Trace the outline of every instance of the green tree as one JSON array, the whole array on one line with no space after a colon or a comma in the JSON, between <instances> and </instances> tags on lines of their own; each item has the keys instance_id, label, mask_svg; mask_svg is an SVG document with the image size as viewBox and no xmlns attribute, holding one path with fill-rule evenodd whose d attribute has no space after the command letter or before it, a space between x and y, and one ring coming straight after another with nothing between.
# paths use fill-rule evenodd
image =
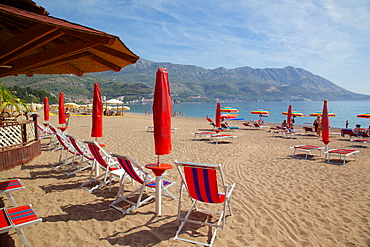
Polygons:
<instances>
[{"instance_id":1,"label":"green tree","mask_svg":"<svg viewBox=\"0 0 370 247\"><path fill-rule=\"evenodd\" d=\"M20 111L22 105L25 109L29 110L24 100L21 99L14 96L10 90L5 86L3 85L1 81L0 82L0 109L1 113L4 113L6 106L14 106L18 112L19 111Z\"/></svg>"}]
</instances>

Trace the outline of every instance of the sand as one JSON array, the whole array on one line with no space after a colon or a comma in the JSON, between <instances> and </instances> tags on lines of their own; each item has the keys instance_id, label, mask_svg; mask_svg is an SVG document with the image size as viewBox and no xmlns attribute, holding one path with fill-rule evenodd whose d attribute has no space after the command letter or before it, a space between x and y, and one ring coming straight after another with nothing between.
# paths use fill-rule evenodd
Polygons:
<instances>
[{"instance_id":1,"label":"sand","mask_svg":"<svg viewBox=\"0 0 370 247\"><path fill-rule=\"evenodd\" d=\"M160 157L162 162L172 164L175 160L213 164L222 163L227 182L237 184L233 197L233 216L227 217L225 229L218 232L214 246L370 246L370 209L369 166L370 148L352 147L348 137L334 136L329 148L342 148L359 150L356 161L350 161L343 166L334 165L326 163L323 157L311 157L307 160L292 158L293 150L289 147L300 144L324 146L317 136L303 136L299 138L289 139L273 137L267 130L253 130L236 123L241 129L229 133L237 136L232 143L213 144L207 140L193 141L193 132L213 129L206 120L201 118L174 117L172 126L178 128L173 135L173 150L171 154ZM57 161L59 152L43 151L41 155L28 163L0 173L0 181L16 178L20 178L26 189L13 193L18 205L31 204L44 222L24 228L25 235L32 246L193 246L173 239L180 222L176 221L178 201L163 197L163 209L160 218L155 215L155 203L152 201L124 216L109 207L118 189L118 183L114 184L111 192L105 187L90 193L78 186L89 179L89 171L85 171L68 178L62 171L52 169L51 164ZM152 115L128 113L126 117L104 117L104 136L98 142L106 144L105 151L129 156L141 165L154 162L157 158L154 152L153 133L147 131L147 126L152 126ZM91 127L91 118L84 116L72 116L68 132L81 140L94 140L90 137ZM23 246L17 234L13 232L0 235L0 246ZM194 226L188 228L197 241L208 241L209 228ZM177 170L171 169L165 178L178 182L171 190L175 195L179 196L180 178ZM2 195L0 206L11 207L10 203L6 197ZM57 126L57 117L51 117L51 123ZM185 205L189 205L187 199Z\"/></svg>"}]
</instances>

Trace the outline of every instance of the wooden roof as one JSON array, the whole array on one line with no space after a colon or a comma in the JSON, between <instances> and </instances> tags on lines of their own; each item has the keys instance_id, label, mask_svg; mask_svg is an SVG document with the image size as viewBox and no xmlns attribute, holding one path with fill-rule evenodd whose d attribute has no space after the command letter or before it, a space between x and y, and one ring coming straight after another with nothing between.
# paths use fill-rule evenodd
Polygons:
<instances>
[{"instance_id":1,"label":"wooden roof","mask_svg":"<svg viewBox=\"0 0 370 247\"><path fill-rule=\"evenodd\" d=\"M0 77L22 74L30 76L34 74L74 74L81 76L87 73L106 71L110 70L118 72L124 67L134 63L140 58L129 50L121 40L116 36L53 17L49 16L46 10L29 0L18 1L27 7L20 7L13 4L12 6L0 4ZM6 0L9 2L15 2L12 0Z\"/></svg>"}]
</instances>

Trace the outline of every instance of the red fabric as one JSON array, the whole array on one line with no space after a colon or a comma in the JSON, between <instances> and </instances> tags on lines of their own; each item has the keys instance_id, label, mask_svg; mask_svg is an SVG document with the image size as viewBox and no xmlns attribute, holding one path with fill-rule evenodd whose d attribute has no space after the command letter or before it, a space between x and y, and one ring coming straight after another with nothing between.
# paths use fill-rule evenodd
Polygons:
<instances>
[{"instance_id":1,"label":"red fabric","mask_svg":"<svg viewBox=\"0 0 370 247\"><path fill-rule=\"evenodd\" d=\"M49 121L50 117L49 116L49 105L48 98L46 97L44 97L44 121Z\"/></svg>"},{"instance_id":2,"label":"red fabric","mask_svg":"<svg viewBox=\"0 0 370 247\"><path fill-rule=\"evenodd\" d=\"M218 102L216 108L216 123L215 123L217 128L220 128L221 126L221 118L220 120L221 116L220 103L221 102Z\"/></svg>"},{"instance_id":3,"label":"red fabric","mask_svg":"<svg viewBox=\"0 0 370 247\"><path fill-rule=\"evenodd\" d=\"M103 135L103 126L102 122L103 117L102 112L103 114L103 107L100 90L100 85L97 83L95 83L94 86L93 109L92 112L92 126L91 137L102 137Z\"/></svg>"},{"instance_id":4,"label":"red fabric","mask_svg":"<svg viewBox=\"0 0 370 247\"><path fill-rule=\"evenodd\" d=\"M152 106L153 115L154 129L154 133L155 155L165 155L170 153L172 149L171 136L171 123L172 107L172 103L170 95L170 88L168 78L168 74L165 68L158 68L156 75L156 83L154 93L153 108Z\"/></svg>"},{"instance_id":5,"label":"red fabric","mask_svg":"<svg viewBox=\"0 0 370 247\"><path fill-rule=\"evenodd\" d=\"M11 221L12 221L14 225L17 225L35 220L39 219L38 218L35 214L34 212L29 205L24 205L26 206L22 206L9 209L7 211Z\"/></svg>"},{"instance_id":6,"label":"red fabric","mask_svg":"<svg viewBox=\"0 0 370 247\"><path fill-rule=\"evenodd\" d=\"M290 125L292 124L292 105L289 105L288 109L287 120L287 124Z\"/></svg>"},{"instance_id":7,"label":"red fabric","mask_svg":"<svg viewBox=\"0 0 370 247\"><path fill-rule=\"evenodd\" d=\"M6 216L3 210L0 210L0 229L5 227L9 226L9 224Z\"/></svg>"},{"instance_id":8,"label":"red fabric","mask_svg":"<svg viewBox=\"0 0 370 247\"><path fill-rule=\"evenodd\" d=\"M22 186L20 183L20 181L16 179L17 180L13 180L2 182L0 184L0 190L4 190L3 191L19 188L23 187Z\"/></svg>"},{"instance_id":9,"label":"red fabric","mask_svg":"<svg viewBox=\"0 0 370 247\"><path fill-rule=\"evenodd\" d=\"M66 124L65 110L64 107L64 97L62 92L60 92L59 95L59 107L58 111L59 115L59 124Z\"/></svg>"},{"instance_id":10,"label":"red fabric","mask_svg":"<svg viewBox=\"0 0 370 247\"><path fill-rule=\"evenodd\" d=\"M322 141L326 146L331 141L330 138L330 126L328 112L327 100L325 100L324 103L323 107L322 120Z\"/></svg>"}]
</instances>

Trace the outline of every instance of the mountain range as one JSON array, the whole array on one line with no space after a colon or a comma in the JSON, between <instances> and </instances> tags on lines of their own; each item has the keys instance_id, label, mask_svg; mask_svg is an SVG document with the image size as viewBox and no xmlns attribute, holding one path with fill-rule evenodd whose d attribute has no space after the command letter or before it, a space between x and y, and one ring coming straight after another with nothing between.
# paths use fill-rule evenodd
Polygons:
<instances>
[{"instance_id":1,"label":"mountain range","mask_svg":"<svg viewBox=\"0 0 370 247\"><path fill-rule=\"evenodd\" d=\"M80 77L73 75L35 75L34 77L18 76L5 77L1 80L8 86L28 86L35 89L43 89L56 95L61 91L66 95L72 98L92 98L93 83L97 82L101 83L102 94L108 98L116 98L124 95L126 100L143 97L148 98L152 94L155 81L156 72L158 68L166 68L168 72L172 97L179 102L187 102L194 101L209 102L217 100L230 101L315 101L324 99L342 101L370 100L369 95L355 93L345 89L322 77L300 68L295 67L255 69L247 66L233 69L228 69L221 67L214 69L207 69L191 65L183 65L164 62L156 62L140 59L137 63L124 68L119 72L103 72L90 74Z\"/></svg>"}]
</instances>

